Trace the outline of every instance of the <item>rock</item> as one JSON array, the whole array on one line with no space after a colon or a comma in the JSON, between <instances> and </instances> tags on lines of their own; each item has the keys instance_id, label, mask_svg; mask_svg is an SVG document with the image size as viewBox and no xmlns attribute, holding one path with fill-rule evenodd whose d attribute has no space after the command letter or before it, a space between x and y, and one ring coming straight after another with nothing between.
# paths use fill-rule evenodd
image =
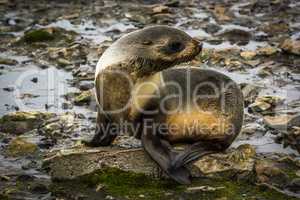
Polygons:
<instances>
[{"instance_id":1,"label":"rock","mask_svg":"<svg viewBox=\"0 0 300 200\"><path fill-rule=\"evenodd\" d=\"M257 99L255 100L260 101L266 102L272 105L273 106L275 106L283 102L285 100L281 97L277 96L273 96L265 95L267 96L262 96L257 98Z\"/></svg>"},{"instance_id":2,"label":"rock","mask_svg":"<svg viewBox=\"0 0 300 200\"><path fill-rule=\"evenodd\" d=\"M289 31L289 24L284 22L285 21L281 20L279 21L275 21L271 23L265 24L263 24L263 26L262 30L270 35L278 35L284 33L288 33Z\"/></svg>"},{"instance_id":3,"label":"rock","mask_svg":"<svg viewBox=\"0 0 300 200\"><path fill-rule=\"evenodd\" d=\"M7 0L1 0L0 3L0 5L4 5L9 3L9 1Z\"/></svg>"},{"instance_id":4,"label":"rock","mask_svg":"<svg viewBox=\"0 0 300 200\"><path fill-rule=\"evenodd\" d=\"M286 115L266 116L264 118L264 122L267 126L276 130L280 132L279 133L275 139L277 143L282 143L284 147L290 146L293 150L294 149L300 153L300 115L295 114L297 115Z\"/></svg>"},{"instance_id":5,"label":"rock","mask_svg":"<svg viewBox=\"0 0 300 200\"><path fill-rule=\"evenodd\" d=\"M198 186L196 187L189 187L186 189L188 193L189 192L201 191L203 192L214 191L222 189L225 189L225 187L218 187L202 186Z\"/></svg>"},{"instance_id":6,"label":"rock","mask_svg":"<svg viewBox=\"0 0 300 200\"><path fill-rule=\"evenodd\" d=\"M213 24L211 23L209 24L205 27L203 29L208 33L212 34L217 32L222 28L216 24Z\"/></svg>"},{"instance_id":7,"label":"rock","mask_svg":"<svg viewBox=\"0 0 300 200\"><path fill-rule=\"evenodd\" d=\"M0 120L0 128L1 132L16 134L21 134L36 128L40 125L46 120L51 118L51 117L55 116L55 114L44 112L30 111L32 112L23 112L19 111L19 112L10 113L6 115L3 116Z\"/></svg>"},{"instance_id":8,"label":"rock","mask_svg":"<svg viewBox=\"0 0 300 200\"><path fill-rule=\"evenodd\" d=\"M21 138L17 137L18 138L13 139L9 144L6 149L6 154L9 156L14 157L25 156L30 155L35 153L38 149L37 145L27 141Z\"/></svg>"},{"instance_id":9,"label":"rock","mask_svg":"<svg viewBox=\"0 0 300 200\"><path fill-rule=\"evenodd\" d=\"M40 96L41 95L37 95L28 93L24 93L20 94L19 98L21 99L32 98L36 98Z\"/></svg>"},{"instance_id":10,"label":"rock","mask_svg":"<svg viewBox=\"0 0 300 200\"><path fill-rule=\"evenodd\" d=\"M115 200L115 198L114 197L110 195L106 195L105 198L107 200Z\"/></svg>"},{"instance_id":11,"label":"rock","mask_svg":"<svg viewBox=\"0 0 300 200\"><path fill-rule=\"evenodd\" d=\"M87 65L83 65L78 68L74 69L72 72L73 75L77 77L82 77L85 78L81 80L93 80L94 82L94 69Z\"/></svg>"},{"instance_id":12,"label":"rock","mask_svg":"<svg viewBox=\"0 0 300 200\"><path fill-rule=\"evenodd\" d=\"M292 123L293 115L278 115L274 116L266 116L262 119L264 119L264 123L269 127L278 130L283 131L287 131L289 127L290 128L291 128L289 124L291 124ZM299 119L299 116L298 117Z\"/></svg>"},{"instance_id":13,"label":"rock","mask_svg":"<svg viewBox=\"0 0 300 200\"><path fill-rule=\"evenodd\" d=\"M229 58L225 58L224 63L226 67L229 71L233 71L242 69L242 63L239 61L235 59Z\"/></svg>"},{"instance_id":14,"label":"rock","mask_svg":"<svg viewBox=\"0 0 300 200\"><path fill-rule=\"evenodd\" d=\"M13 87L4 87L3 90L9 92L13 92L15 89L15 87L11 86Z\"/></svg>"},{"instance_id":15,"label":"rock","mask_svg":"<svg viewBox=\"0 0 300 200\"><path fill-rule=\"evenodd\" d=\"M63 19L68 20L72 19L77 18L80 16L79 13L75 13L68 15L64 15L58 18L58 20L62 20Z\"/></svg>"},{"instance_id":16,"label":"rock","mask_svg":"<svg viewBox=\"0 0 300 200\"><path fill-rule=\"evenodd\" d=\"M288 130L288 132L282 132L281 135L281 143L283 143L284 147L289 146L293 149L299 152L300 154L300 127L298 124L298 127L294 126L290 129L292 130Z\"/></svg>"},{"instance_id":17,"label":"rock","mask_svg":"<svg viewBox=\"0 0 300 200\"><path fill-rule=\"evenodd\" d=\"M63 58L59 58L57 61L57 63L60 67L64 67L73 64L71 62Z\"/></svg>"},{"instance_id":18,"label":"rock","mask_svg":"<svg viewBox=\"0 0 300 200\"><path fill-rule=\"evenodd\" d=\"M252 36L251 33L248 32L240 29L229 29L231 30L226 30L222 33L218 34L218 36L225 39L230 41L232 43L238 43L240 45L244 45L248 43Z\"/></svg>"},{"instance_id":19,"label":"rock","mask_svg":"<svg viewBox=\"0 0 300 200\"><path fill-rule=\"evenodd\" d=\"M0 64L7 65L17 65L18 63L19 62L13 59L5 58L0 57Z\"/></svg>"},{"instance_id":20,"label":"rock","mask_svg":"<svg viewBox=\"0 0 300 200\"><path fill-rule=\"evenodd\" d=\"M103 169L107 167L112 168L116 168L125 171L143 174L154 177L158 177L162 175L161 173L157 172L157 165L145 153L141 148L129 149L110 147L102 147L100 148L96 148L90 149L82 148L61 150L53 155L49 154L44 162L44 166L50 169L51 176L55 179L71 179ZM241 145L240 147L227 153L214 154L209 156L205 156L190 166L192 174L195 177L203 176L203 174L213 176L219 173L226 172L230 174L232 173L251 172L254 166L253 156L255 155L255 150L249 145Z\"/></svg>"},{"instance_id":21,"label":"rock","mask_svg":"<svg viewBox=\"0 0 300 200\"><path fill-rule=\"evenodd\" d=\"M247 84L243 83L245 84L241 84L242 91L244 98L245 104L246 106L254 102L258 95L261 90L261 88L252 84Z\"/></svg>"},{"instance_id":22,"label":"rock","mask_svg":"<svg viewBox=\"0 0 300 200\"><path fill-rule=\"evenodd\" d=\"M75 95L74 104L76 105L80 105L89 104L91 102L92 98L92 91L90 90L88 91L84 91L78 95L76 97Z\"/></svg>"},{"instance_id":23,"label":"rock","mask_svg":"<svg viewBox=\"0 0 300 200\"><path fill-rule=\"evenodd\" d=\"M266 67L263 67L260 69L259 70L257 73L258 76L263 78L269 76L271 76L273 73L272 68L268 66L264 66Z\"/></svg>"},{"instance_id":24,"label":"rock","mask_svg":"<svg viewBox=\"0 0 300 200\"><path fill-rule=\"evenodd\" d=\"M197 174L211 174L223 172L227 172L231 171L231 173L238 172L251 172L252 168L253 168L254 162L253 155L254 157L256 153L254 148L250 145L245 144L238 147L236 150L226 154L217 154L210 156L206 156L195 162L192 167L193 167L194 176L197 176Z\"/></svg>"},{"instance_id":25,"label":"rock","mask_svg":"<svg viewBox=\"0 0 300 200\"><path fill-rule=\"evenodd\" d=\"M128 149L135 148L140 148L142 147L141 143L142 142L134 137L125 135L121 137L118 137L114 140L113 144L119 147Z\"/></svg>"},{"instance_id":26,"label":"rock","mask_svg":"<svg viewBox=\"0 0 300 200\"><path fill-rule=\"evenodd\" d=\"M254 123L249 123L245 124L242 128L242 134L252 135L258 132L264 132L265 130L261 125L256 122Z\"/></svg>"},{"instance_id":27,"label":"rock","mask_svg":"<svg viewBox=\"0 0 300 200\"><path fill-rule=\"evenodd\" d=\"M70 134L74 132L75 128L79 126L77 121L75 119L76 117L74 113L70 113L68 112L61 115L44 122L44 123L40 125L39 130L39 134L43 135L56 141L64 137L64 138L69 136Z\"/></svg>"},{"instance_id":28,"label":"rock","mask_svg":"<svg viewBox=\"0 0 300 200\"><path fill-rule=\"evenodd\" d=\"M244 51L240 53L240 56L243 58L247 60L251 60L256 56L256 52L252 51Z\"/></svg>"},{"instance_id":29,"label":"rock","mask_svg":"<svg viewBox=\"0 0 300 200\"><path fill-rule=\"evenodd\" d=\"M258 54L260 55L269 56L274 54L278 52L279 50L277 48L270 46L265 46L267 47L262 47L257 50Z\"/></svg>"},{"instance_id":30,"label":"rock","mask_svg":"<svg viewBox=\"0 0 300 200\"><path fill-rule=\"evenodd\" d=\"M176 0L169 0L167 1L163 4L169 7L179 7L180 5L180 1Z\"/></svg>"},{"instance_id":31,"label":"rock","mask_svg":"<svg viewBox=\"0 0 300 200\"><path fill-rule=\"evenodd\" d=\"M81 81L79 84L79 89L82 90L89 90L93 88L94 87L94 83L93 82L85 81Z\"/></svg>"},{"instance_id":32,"label":"rock","mask_svg":"<svg viewBox=\"0 0 300 200\"><path fill-rule=\"evenodd\" d=\"M33 29L25 32L23 37L22 37L17 41L18 43L23 42L30 44L36 43L39 42L47 42L64 41L69 42L74 40L74 35L75 37L76 33L71 31L67 31L61 28L57 27L49 27L51 28L47 28Z\"/></svg>"},{"instance_id":33,"label":"rock","mask_svg":"<svg viewBox=\"0 0 300 200\"><path fill-rule=\"evenodd\" d=\"M35 77L30 80L34 83L37 83L38 82L38 78L36 77Z\"/></svg>"},{"instance_id":34,"label":"rock","mask_svg":"<svg viewBox=\"0 0 300 200\"><path fill-rule=\"evenodd\" d=\"M281 97L271 96L263 96L261 97L257 97L254 103L250 104L249 107L253 112L261 112L266 111L270 109L283 102L283 99Z\"/></svg>"},{"instance_id":35,"label":"rock","mask_svg":"<svg viewBox=\"0 0 300 200\"><path fill-rule=\"evenodd\" d=\"M273 71L279 68L280 66L281 68L281 64L277 62L270 60L272 61L268 61L260 64L259 67L261 67L258 72L257 75L261 77L264 77L273 75L274 73Z\"/></svg>"},{"instance_id":36,"label":"rock","mask_svg":"<svg viewBox=\"0 0 300 200\"><path fill-rule=\"evenodd\" d=\"M50 32L46 30L48 29L40 29L36 30L32 30L24 33L26 34L23 36L23 40L28 43L40 42L52 40L54 39L54 35L50 33Z\"/></svg>"},{"instance_id":37,"label":"rock","mask_svg":"<svg viewBox=\"0 0 300 200\"><path fill-rule=\"evenodd\" d=\"M70 102L63 102L62 105L62 109L72 109L73 108L73 104Z\"/></svg>"},{"instance_id":38,"label":"rock","mask_svg":"<svg viewBox=\"0 0 300 200\"><path fill-rule=\"evenodd\" d=\"M270 109L272 106L268 103L261 101L255 101L255 102L249 105L249 109L250 107L251 111L256 112L262 112Z\"/></svg>"},{"instance_id":39,"label":"rock","mask_svg":"<svg viewBox=\"0 0 300 200\"><path fill-rule=\"evenodd\" d=\"M231 21L231 19L232 19L230 15L232 14L228 13L228 10L230 10L221 5L217 4L212 11L215 17L216 17L218 21L222 22Z\"/></svg>"},{"instance_id":40,"label":"rock","mask_svg":"<svg viewBox=\"0 0 300 200\"><path fill-rule=\"evenodd\" d=\"M60 65L65 66L70 64L67 62L80 63L85 62L87 54L88 54L86 45L82 44L75 44L69 47L52 47L47 49L47 54L49 58Z\"/></svg>"},{"instance_id":41,"label":"rock","mask_svg":"<svg viewBox=\"0 0 300 200\"><path fill-rule=\"evenodd\" d=\"M296 178L292 180L286 187L288 189L293 192L298 193L300 192L300 178Z\"/></svg>"},{"instance_id":42,"label":"rock","mask_svg":"<svg viewBox=\"0 0 300 200\"><path fill-rule=\"evenodd\" d=\"M169 13L169 7L167 6L161 5L157 5L153 7L152 10L152 14L167 13Z\"/></svg>"},{"instance_id":43,"label":"rock","mask_svg":"<svg viewBox=\"0 0 300 200\"><path fill-rule=\"evenodd\" d=\"M285 185L288 181L288 176L278 167L272 162L265 160L257 160L255 166L255 170L258 182L263 183L272 183L272 185L275 185L281 187Z\"/></svg>"},{"instance_id":44,"label":"rock","mask_svg":"<svg viewBox=\"0 0 300 200\"><path fill-rule=\"evenodd\" d=\"M285 51L292 54L299 55L300 55L300 41L298 40L297 40L288 39L284 40L282 44L280 45L280 49L281 48Z\"/></svg>"}]
</instances>

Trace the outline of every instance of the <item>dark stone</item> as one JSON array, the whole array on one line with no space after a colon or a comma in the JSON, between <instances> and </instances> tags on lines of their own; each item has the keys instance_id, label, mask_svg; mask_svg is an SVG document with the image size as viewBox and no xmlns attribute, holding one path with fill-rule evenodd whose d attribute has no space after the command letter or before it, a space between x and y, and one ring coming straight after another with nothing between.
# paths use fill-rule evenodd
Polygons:
<instances>
[{"instance_id":1,"label":"dark stone","mask_svg":"<svg viewBox=\"0 0 300 200\"><path fill-rule=\"evenodd\" d=\"M38 78L36 77L35 77L31 79L32 82L37 83L38 82Z\"/></svg>"}]
</instances>

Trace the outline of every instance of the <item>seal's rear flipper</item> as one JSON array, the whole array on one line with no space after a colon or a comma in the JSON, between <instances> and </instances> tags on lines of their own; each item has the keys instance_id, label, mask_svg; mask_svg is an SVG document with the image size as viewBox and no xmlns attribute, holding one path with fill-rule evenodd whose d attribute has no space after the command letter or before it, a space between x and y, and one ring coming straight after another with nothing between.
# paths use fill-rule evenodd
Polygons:
<instances>
[{"instance_id":1,"label":"seal's rear flipper","mask_svg":"<svg viewBox=\"0 0 300 200\"><path fill-rule=\"evenodd\" d=\"M117 133L113 132L112 133L113 129L110 129L110 123L109 125L110 119L105 114L105 116L98 111L96 128L95 133L91 141L83 141L84 144L91 147L105 146L109 146L117 136Z\"/></svg>"},{"instance_id":2,"label":"seal's rear flipper","mask_svg":"<svg viewBox=\"0 0 300 200\"><path fill-rule=\"evenodd\" d=\"M191 183L190 178L190 174L188 170L185 166L181 166L177 168L176 169L171 166L171 160L177 156L177 153L173 151L171 145L165 140L164 140L156 134L149 131L149 132L144 131L144 132L141 136L142 143L145 150L150 156L161 168L163 170L173 179L179 183L184 184L189 184Z\"/></svg>"},{"instance_id":3,"label":"seal's rear flipper","mask_svg":"<svg viewBox=\"0 0 300 200\"><path fill-rule=\"evenodd\" d=\"M212 142L212 143L207 142L209 141L202 142L204 141L198 141L189 147L182 153L176 156L176 158L172 160L171 166L174 168L179 168L182 166L184 166L206 155L216 153L222 150L222 149L221 145L217 144L217 145Z\"/></svg>"}]
</instances>

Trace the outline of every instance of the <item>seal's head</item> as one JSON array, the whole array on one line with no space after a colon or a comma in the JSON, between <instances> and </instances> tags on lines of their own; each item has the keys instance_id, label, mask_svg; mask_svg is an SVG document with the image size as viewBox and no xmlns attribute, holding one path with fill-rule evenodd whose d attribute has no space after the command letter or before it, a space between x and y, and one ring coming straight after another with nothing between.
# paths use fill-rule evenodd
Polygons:
<instances>
[{"instance_id":1,"label":"seal's head","mask_svg":"<svg viewBox=\"0 0 300 200\"><path fill-rule=\"evenodd\" d=\"M135 73L142 76L163 70L176 64L189 61L195 57L202 49L202 45L197 41L184 32L178 29L167 26L160 26L152 26L126 34L114 43L106 51L102 56L99 63L102 69L109 65L112 61L114 65L118 62L123 62L130 63L130 67L132 67Z\"/></svg>"}]
</instances>

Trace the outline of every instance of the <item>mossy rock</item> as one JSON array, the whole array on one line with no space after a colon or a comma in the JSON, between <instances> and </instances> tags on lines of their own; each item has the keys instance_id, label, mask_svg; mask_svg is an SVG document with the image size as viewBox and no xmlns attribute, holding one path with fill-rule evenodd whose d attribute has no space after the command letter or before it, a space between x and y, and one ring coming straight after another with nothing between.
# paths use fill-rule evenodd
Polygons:
<instances>
[{"instance_id":1,"label":"mossy rock","mask_svg":"<svg viewBox=\"0 0 300 200\"><path fill-rule=\"evenodd\" d=\"M89 104L91 102L92 98L92 91L90 90L88 91L83 91L83 92L76 95L74 100L74 104L76 105L80 105Z\"/></svg>"},{"instance_id":2,"label":"mossy rock","mask_svg":"<svg viewBox=\"0 0 300 200\"><path fill-rule=\"evenodd\" d=\"M28 112L21 111L17 112L11 113L3 116L0 120L0 128L1 132L16 134L22 134L26 132L36 128L42 123L46 120L47 120L55 116L55 114L46 112L42 112L34 111Z\"/></svg>"},{"instance_id":3,"label":"mossy rock","mask_svg":"<svg viewBox=\"0 0 300 200\"><path fill-rule=\"evenodd\" d=\"M104 191L117 197L128 199L171 199L167 194L172 194L171 197L175 199L213 199L225 197L229 199L295 199L297 198L287 197L284 193L286 184L295 178L295 173L299 167L294 161L286 162L269 159L270 165L260 167L263 174L270 178L263 180L256 169L258 168L261 160L266 161L267 159L256 154L254 148L246 144L226 152L204 156L197 161L187 167L191 170L192 183L191 187L207 186L215 191L191 191L185 186L178 185L167 177L142 149L121 149L116 147L80 148L65 149L58 152L51 152L44 161L44 168L47 169L55 184L59 184L63 188L64 183L95 191L95 188L103 187ZM275 166L279 169L272 170L269 166ZM266 181L267 186L263 185L261 181ZM276 189L272 189L273 185ZM141 193L144 197L140 197Z\"/></svg>"},{"instance_id":4,"label":"mossy rock","mask_svg":"<svg viewBox=\"0 0 300 200\"><path fill-rule=\"evenodd\" d=\"M115 168L104 168L106 169L96 171L92 174L81 176L74 180L62 181L54 181L50 189L55 195L63 197L68 196L68 191L74 195L82 196L83 195L88 197L88 199L96 199L108 194L119 199L129 199L131 200L146 199L152 200L157 199L200 199L204 200L227 199L237 200L248 199L266 199L279 200L283 199L290 200L297 198L286 196L273 190L263 188L247 182L241 181L236 181L225 178L202 178L193 181L193 184L188 186L180 185L170 180L162 179L155 179L140 173L125 172ZM209 190L201 189L197 190L197 188L210 188ZM196 188L196 190L192 190L192 188ZM71 189L66 189L70 187Z\"/></svg>"},{"instance_id":5,"label":"mossy rock","mask_svg":"<svg viewBox=\"0 0 300 200\"><path fill-rule=\"evenodd\" d=\"M27 141L22 138L17 137L11 141L7 147L6 152L7 155L13 157L25 156L34 154L38 149L37 145L33 143Z\"/></svg>"},{"instance_id":6,"label":"mossy rock","mask_svg":"<svg viewBox=\"0 0 300 200\"><path fill-rule=\"evenodd\" d=\"M40 42L50 42L54 43L61 42L72 42L74 39L76 35L76 33L72 31L67 31L61 28L55 27L49 27L51 28L46 28L36 29L30 30L24 33L24 36L16 43L22 43L24 42L28 44L32 44Z\"/></svg>"},{"instance_id":7,"label":"mossy rock","mask_svg":"<svg viewBox=\"0 0 300 200\"><path fill-rule=\"evenodd\" d=\"M0 56L0 64L9 65L17 65L18 63L19 62L13 59L5 58L1 58Z\"/></svg>"},{"instance_id":8,"label":"mossy rock","mask_svg":"<svg viewBox=\"0 0 300 200\"><path fill-rule=\"evenodd\" d=\"M39 42L47 41L52 40L56 37L55 36L47 31L48 30L42 29L38 29L40 30L33 30L26 32L23 38L24 41L28 43Z\"/></svg>"}]
</instances>

